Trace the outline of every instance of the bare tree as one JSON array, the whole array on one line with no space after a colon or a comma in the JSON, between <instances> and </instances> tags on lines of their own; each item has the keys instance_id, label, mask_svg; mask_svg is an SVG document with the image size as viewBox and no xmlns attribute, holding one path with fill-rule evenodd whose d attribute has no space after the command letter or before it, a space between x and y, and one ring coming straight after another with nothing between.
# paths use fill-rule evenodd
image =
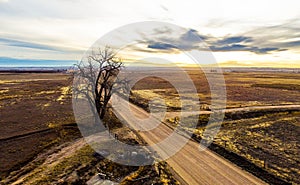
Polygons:
<instances>
[{"instance_id":1,"label":"bare tree","mask_svg":"<svg viewBox=\"0 0 300 185\"><path fill-rule=\"evenodd\" d=\"M89 102L91 106L95 106L97 112L100 118L103 119L108 108L109 101L112 95L117 92L125 91L128 83L126 79L121 79L117 77L120 71L124 66L121 58L116 57L116 53L113 49L109 47L105 47L104 49L100 48L94 49L77 65L77 71L76 75L81 78L81 86L75 90L78 94L85 95Z\"/></svg>"}]
</instances>

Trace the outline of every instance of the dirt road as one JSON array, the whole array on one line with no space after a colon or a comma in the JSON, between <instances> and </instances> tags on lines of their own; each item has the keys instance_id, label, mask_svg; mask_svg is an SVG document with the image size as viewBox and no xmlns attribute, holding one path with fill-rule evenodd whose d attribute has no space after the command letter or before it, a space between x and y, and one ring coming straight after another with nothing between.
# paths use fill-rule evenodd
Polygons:
<instances>
[{"instance_id":1,"label":"dirt road","mask_svg":"<svg viewBox=\"0 0 300 185\"><path fill-rule=\"evenodd\" d=\"M121 98L114 96L113 101L117 102L114 108L116 112L117 116L121 117L128 125L137 130L140 130L139 133L144 140L163 158L167 158L167 156L174 152L179 145L183 144L181 149L174 155L167 159L168 164L172 167L176 174L181 177L178 179L181 180L183 184L238 184L266 184L266 183L226 160L220 156L209 150L199 151L199 144L191 140L186 140L186 138L179 134L177 134L169 127L163 124L159 120L150 117L149 113L138 107L132 104L127 104L127 102ZM175 137L169 138L169 137L172 133ZM155 129L153 125L157 126Z\"/></svg>"},{"instance_id":2,"label":"dirt road","mask_svg":"<svg viewBox=\"0 0 300 185\"><path fill-rule=\"evenodd\" d=\"M271 111L282 110L283 109L287 111L292 110L300 110L300 105L275 105L273 106L255 106L249 107L233 108L222 110L220 110L226 113L242 112L246 112L263 110L267 110ZM181 116L185 117L197 114L210 114L213 112L211 111L188 111L184 112L166 112L165 115L165 119L169 118L173 118L177 116L179 117ZM157 115L156 117L158 117ZM154 115L155 117L155 114Z\"/></svg>"}]
</instances>

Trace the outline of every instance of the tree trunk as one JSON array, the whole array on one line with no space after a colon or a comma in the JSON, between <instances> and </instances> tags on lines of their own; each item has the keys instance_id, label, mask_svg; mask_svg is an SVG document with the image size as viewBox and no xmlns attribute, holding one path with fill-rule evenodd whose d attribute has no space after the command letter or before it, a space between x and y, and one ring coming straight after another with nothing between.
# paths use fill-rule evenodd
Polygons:
<instances>
[{"instance_id":1,"label":"tree trunk","mask_svg":"<svg viewBox=\"0 0 300 185\"><path fill-rule=\"evenodd\" d=\"M105 115L106 111L106 109L107 108L103 107L100 113L100 119L103 119Z\"/></svg>"},{"instance_id":2,"label":"tree trunk","mask_svg":"<svg viewBox=\"0 0 300 185\"><path fill-rule=\"evenodd\" d=\"M107 107L108 101L109 100L104 100L104 101L100 114L100 119L103 119L105 115Z\"/></svg>"},{"instance_id":3,"label":"tree trunk","mask_svg":"<svg viewBox=\"0 0 300 185\"><path fill-rule=\"evenodd\" d=\"M95 101L96 109L99 115L101 107L100 101L100 98L98 97L96 97Z\"/></svg>"}]
</instances>

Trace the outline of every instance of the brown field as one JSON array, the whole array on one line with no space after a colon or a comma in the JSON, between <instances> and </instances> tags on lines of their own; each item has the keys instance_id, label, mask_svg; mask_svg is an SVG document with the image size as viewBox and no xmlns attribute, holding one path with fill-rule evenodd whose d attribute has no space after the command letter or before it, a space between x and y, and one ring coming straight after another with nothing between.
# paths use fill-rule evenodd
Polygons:
<instances>
[{"instance_id":1,"label":"brown field","mask_svg":"<svg viewBox=\"0 0 300 185\"><path fill-rule=\"evenodd\" d=\"M14 169L17 169L24 164L33 159L36 155L50 146L56 145L62 142L79 137L80 135L76 127L72 126L75 122L73 116L70 95L68 91L70 82L68 75L60 74L13 74L5 73L0 75L0 113L1 117L0 122L0 177L6 176L8 172ZM69 127L63 128L62 125L69 125Z\"/></svg>"},{"instance_id":2,"label":"brown field","mask_svg":"<svg viewBox=\"0 0 300 185\"><path fill-rule=\"evenodd\" d=\"M68 74L54 73L40 73L36 74L24 73L4 73L0 75L0 113L1 117L0 122L0 184L9 184L13 183L20 184L84 184L95 175L100 172L108 176L107 179L125 184L147 184L163 182L178 183L169 171L169 167L164 162L156 164L152 166L138 167L125 166L115 163L95 154L94 150L90 148L81 136L75 123L72 109L70 85L72 84L72 80ZM116 118L110 117L109 121L115 123L111 126L112 131L117 133L121 141L126 142L142 142L127 128L121 125Z\"/></svg>"},{"instance_id":3,"label":"brown field","mask_svg":"<svg viewBox=\"0 0 300 185\"><path fill-rule=\"evenodd\" d=\"M5 178L9 172L18 169L32 161L38 154L52 147L80 137L73 115L71 101L70 86L71 82L70 75L57 73L51 74L44 73L34 74L26 74L2 73L0 77L0 155L0 178ZM264 161L267 160L269 172L287 181L298 183L300 173L298 164L300 159L297 155L299 151L299 112L268 113L250 118L246 117L233 120L228 119L224 122L220 132L215 139L214 143L247 159L257 166L264 168ZM279 105L300 104L299 86L300 82L300 74L288 73L248 72L232 72L224 74L227 92L227 108L267 105ZM156 97L163 97L168 107L168 111L179 111L181 103L178 93L170 83L155 77L149 77L138 82L133 88L132 101L147 109L148 101ZM204 74L193 70L187 70L195 84L203 109L208 109L211 97L209 87ZM154 71L153 76L158 73L170 74L179 83L186 83L183 79L176 79L176 73L167 71ZM204 129L200 127L195 133L200 136ZM191 97L188 88L183 96Z\"/></svg>"},{"instance_id":4,"label":"brown field","mask_svg":"<svg viewBox=\"0 0 300 185\"><path fill-rule=\"evenodd\" d=\"M250 162L255 166L267 171L267 172L288 182L299 183L300 167L299 163L300 159L298 154L300 150L299 142L300 128L300 111L294 110L296 111L268 111L252 112L247 114L242 112L226 114L225 119L221 124L221 127L217 134L214 138L213 143L231 153L233 153ZM210 126L206 126L210 115L200 115L197 129L192 129L184 126L182 127L188 131L193 132L198 141L202 139L210 140L213 139L203 135L206 128L211 127L212 131L216 129L213 124ZM249 169L252 166L246 166L246 170L253 172L253 170ZM241 166L239 159L234 159L237 164ZM188 123L188 118L185 122Z\"/></svg>"},{"instance_id":5,"label":"brown field","mask_svg":"<svg viewBox=\"0 0 300 185\"><path fill-rule=\"evenodd\" d=\"M281 179L287 182L300 183L299 179L300 175L299 157L300 147L299 143L300 127L300 111L284 111L270 112L269 111L254 113L249 118L249 115L242 113L230 115L226 115L225 120L222 124L222 127L213 142L220 147L228 151L236 154L249 161L256 166ZM227 108L234 108L254 106L281 105L300 105L300 92L299 88L300 80L300 74L292 73L245 72L232 72L230 73L225 73L224 76L226 82L227 98ZM177 92L172 85L162 79L158 79L153 77L149 77L142 80L136 84L131 98L133 102L138 104L148 110L148 101L156 97L164 98L168 111L180 111L180 100ZM210 105L210 92L204 74L194 71L188 71L191 78L195 82L201 104ZM197 137L202 138L209 115L203 115L199 117L199 126L196 130L191 130ZM169 123L174 124L174 119L168 118ZM178 79L179 84L185 82ZM188 92L182 96L189 96ZM161 73L167 73L165 70Z\"/></svg>"},{"instance_id":6,"label":"brown field","mask_svg":"<svg viewBox=\"0 0 300 185\"><path fill-rule=\"evenodd\" d=\"M229 73L224 73L224 77L226 85L227 97L227 108L254 106L267 105L277 105L300 104L300 95L299 90L300 78L300 74L294 73L281 73L259 72L231 72ZM149 77L139 81L134 87L133 97L141 101L145 100L145 104L154 97L164 97L167 105L169 106L170 110L177 111L180 107L180 100L176 90L168 81L155 77ZM203 72L192 70L186 70L192 80L195 84L201 104L210 104L211 97L208 83ZM176 73L161 70L154 73L168 74L175 78L177 83L185 83L185 79L176 79L176 77ZM188 88L187 91L183 96L189 96ZM131 77L134 78L134 73Z\"/></svg>"},{"instance_id":7,"label":"brown field","mask_svg":"<svg viewBox=\"0 0 300 185\"><path fill-rule=\"evenodd\" d=\"M300 114L299 110L294 112L266 113L265 115L252 118L236 120L226 120L223 124L221 131L217 135L215 139L215 143L239 155L244 157L256 165L289 182L300 183L299 179L300 171L300 160L299 153L300 149L299 145L300 127Z\"/></svg>"}]
</instances>

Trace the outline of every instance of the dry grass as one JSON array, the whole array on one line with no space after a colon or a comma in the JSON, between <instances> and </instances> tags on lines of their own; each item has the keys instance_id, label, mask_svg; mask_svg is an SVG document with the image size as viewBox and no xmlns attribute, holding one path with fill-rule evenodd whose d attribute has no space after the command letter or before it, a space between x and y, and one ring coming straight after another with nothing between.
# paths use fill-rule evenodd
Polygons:
<instances>
[{"instance_id":1,"label":"dry grass","mask_svg":"<svg viewBox=\"0 0 300 185\"><path fill-rule=\"evenodd\" d=\"M299 144L300 126L300 112L264 113L262 112L257 115L252 116L240 114L233 119L231 119L233 115L227 115L226 120L223 124L221 129L213 142L237 154L246 158L256 165L265 168L265 162L268 163L267 170L271 173L289 182L300 183L299 178L300 174L299 157L300 148ZM241 73L235 72L224 74L226 84L227 96L227 108L254 106L275 105L300 104L300 95L299 90L300 78L300 74L286 73L250 72L245 72ZM175 89L169 84L161 79L153 78L145 78L135 85L135 92L134 96L138 97L138 103L142 103L144 107L148 107L148 102L155 97L159 97L165 100L166 105L173 105L169 111L173 111L180 110L180 99ZM204 74L197 71L191 70L187 71L194 82L197 89L198 95L202 104L210 104L211 95L207 81ZM193 130L196 135L203 136L205 126L209 116L201 115L199 123L199 129ZM180 79L176 78L176 73L169 72L168 75L173 76L177 83L185 83L184 79ZM184 97L189 95L188 89L183 94ZM174 119L170 118L168 122L174 122ZM157 73L165 73L165 71L157 71ZM182 124L189 125L188 121Z\"/></svg>"},{"instance_id":2,"label":"dry grass","mask_svg":"<svg viewBox=\"0 0 300 185\"><path fill-rule=\"evenodd\" d=\"M250 118L246 118L231 120L226 120L222 123L222 127L214 139L214 143L249 160L256 165L289 182L300 183L299 179L300 173L299 157L300 147L299 143L300 127L300 112L267 113L262 116L260 115ZM202 138L205 130L205 122L207 122L207 117L201 117L199 123L199 127L195 130L190 130ZM268 166L264 166L266 162Z\"/></svg>"},{"instance_id":3,"label":"dry grass","mask_svg":"<svg viewBox=\"0 0 300 185\"><path fill-rule=\"evenodd\" d=\"M0 142L1 147L0 151L1 155L0 164L0 177L1 177L11 170L19 168L24 163L31 159L46 148L64 141L66 136L70 138L79 137L79 132L75 133L74 129L60 130L61 125L70 124L75 122L72 111L71 98L70 100L71 94L62 92L62 88L70 86L69 75L61 74L49 74L43 73L41 74L0 74L0 88L1 93L0 100L0 116L1 114L0 125L1 139L12 138L16 138ZM53 129L53 132L40 133L38 132L49 128ZM65 104L61 104L61 101L56 101L56 99L63 95ZM20 137L23 135L29 133L36 133L25 137Z\"/></svg>"},{"instance_id":4,"label":"dry grass","mask_svg":"<svg viewBox=\"0 0 300 185\"><path fill-rule=\"evenodd\" d=\"M268 105L277 105L296 104L300 104L300 95L298 90L300 82L300 74L284 73L278 73L256 72L258 73L250 72L238 73L237 71L232 73L225 73L224 77L226 85L227 97L227 108ZM134 85L134 89L135 95L140 97L144 104L148 104L148 100L150 100L154 97L159 97L165 100L165 103L171 107L171 110L179 110L181 105L178 93L174 87L168 81L155 77L146 77ZM201 104L205 105L210 104L211 96L208 82L204 74L200 71L188 70L187 72L195 85ZM158 71L153 72L153 76L163 74L167 74L174 79L175 83L182 84L186 83L185 79L180 79L176 77L176 72ZM189 88L187 89L180 96L191 96ZM133 79L135 77L133 72L132 77Z\"/></svg>"}]
</instances>

